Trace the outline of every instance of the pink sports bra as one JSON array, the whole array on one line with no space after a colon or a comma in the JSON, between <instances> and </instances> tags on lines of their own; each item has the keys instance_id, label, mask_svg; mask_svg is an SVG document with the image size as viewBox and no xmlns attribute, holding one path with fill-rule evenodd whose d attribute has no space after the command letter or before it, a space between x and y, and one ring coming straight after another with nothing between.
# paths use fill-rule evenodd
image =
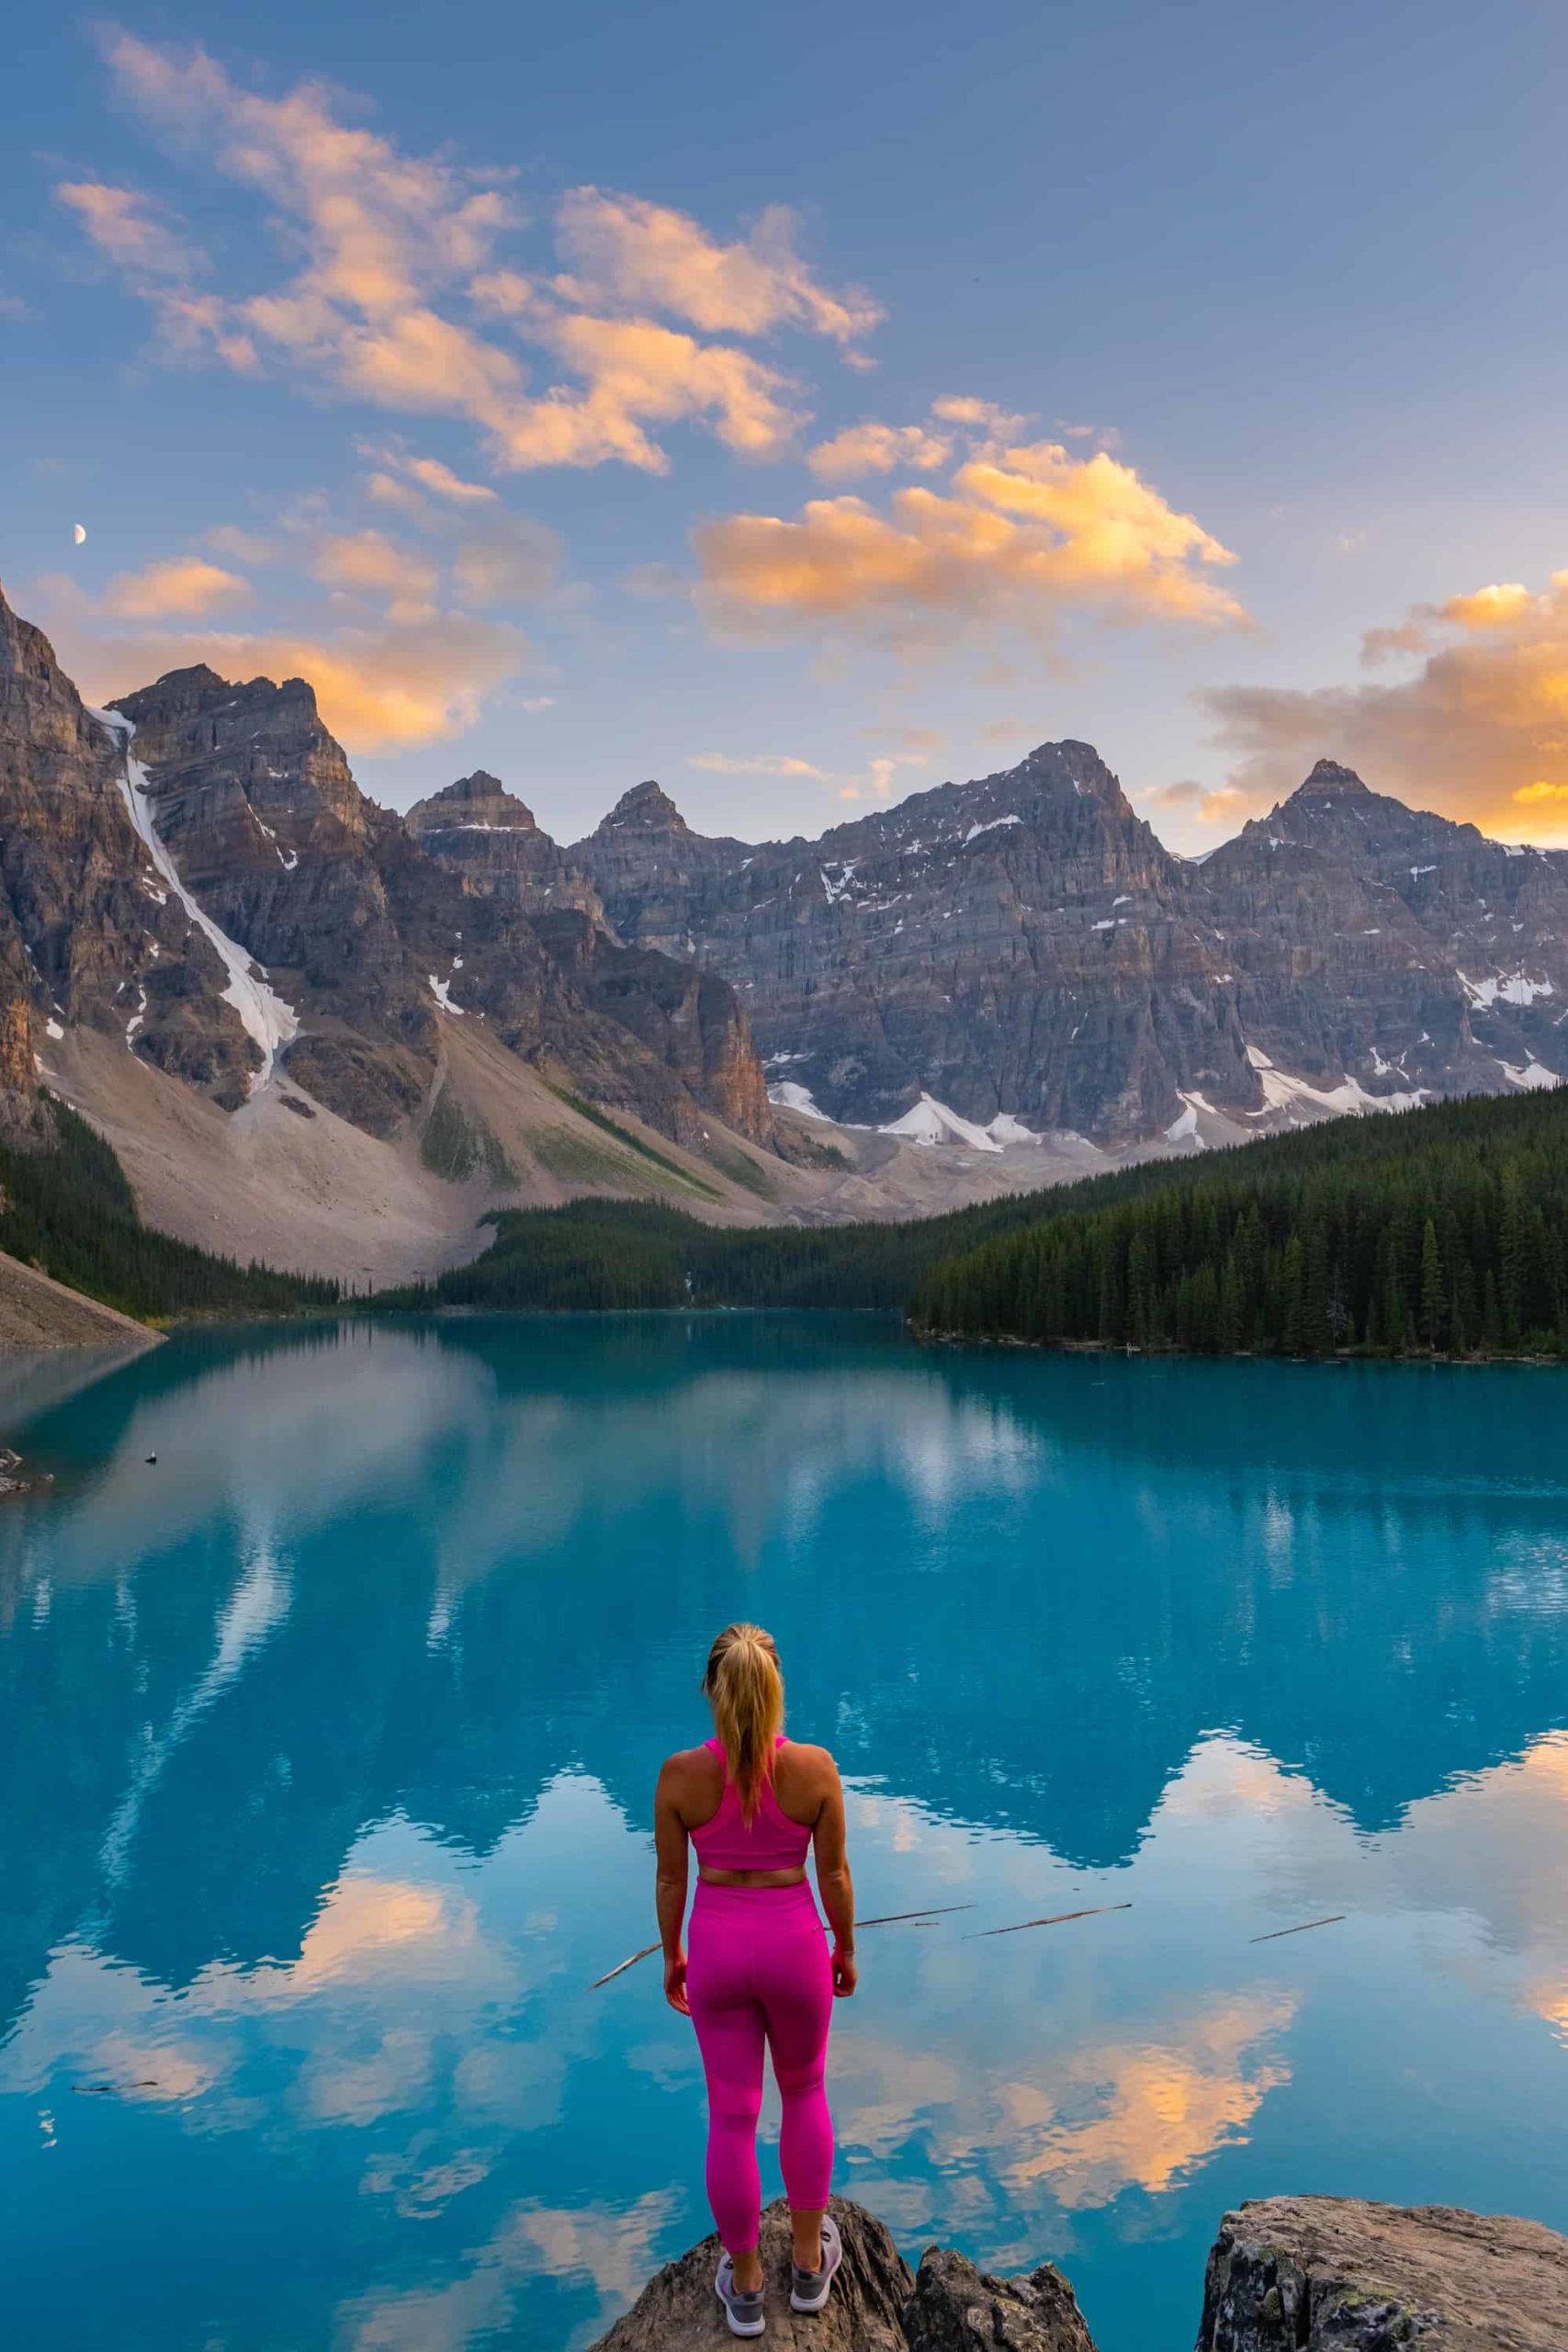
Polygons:
<instances>
[{"instance_id":1,"label":"pink sports bra","mask_svg":"<svg viewBox=\"0 0 1568 2352\"><path fill-rule=\"evenodd\" d=\"M725 1776L721 1804L712 1819L689 1832L700 1863L720 1870L768 1871L803 1867L812 1838L811 1827L790 1820L779 1804L770 1774L761 1788L752 1824L748 1829L743 1818L738 1787L731 1777L722 1742L715 1736L703 1744L719 1758ZM775 1753L785 1742L781 1734L775 1741Z\"/></svg>"}]
</instances>

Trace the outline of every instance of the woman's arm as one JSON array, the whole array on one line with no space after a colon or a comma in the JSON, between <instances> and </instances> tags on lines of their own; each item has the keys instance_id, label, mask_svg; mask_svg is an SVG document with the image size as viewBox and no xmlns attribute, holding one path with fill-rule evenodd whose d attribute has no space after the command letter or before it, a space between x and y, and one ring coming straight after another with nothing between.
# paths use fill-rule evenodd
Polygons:
<instances>
[{"instance_id":1,"label":"woman's arm","mask_svg":"<svg viewBox=\"0 0 1568 2352\"><path fill-rule=\"evenodd\" d=\"M685 1986L686 1962L682 1936L688 1883L688 1835L677 1802L680 1759L672 1757L662 1766L656 1790L655 1815L657 1869L656 1900L659 1928L664 1960L664 1989L669 2005L682 2014L690 2014Z\"/></svg>"},{"instance_id":2,"label":"woman's arm","mask_svg":"<svg viewBox=\"0 0 1568 2352\"><path fill-rule=\"evenodd\" d=\"M835 1995L844 1998L853 1994L857 1982L854 1939L854 1901L852 1883L846 1854L846 1826L842 1787L835 1763L825 1755L828 1782L812 1836L818 1893L834 1937L832 1965Z\"/></svg>"}]
</instances>

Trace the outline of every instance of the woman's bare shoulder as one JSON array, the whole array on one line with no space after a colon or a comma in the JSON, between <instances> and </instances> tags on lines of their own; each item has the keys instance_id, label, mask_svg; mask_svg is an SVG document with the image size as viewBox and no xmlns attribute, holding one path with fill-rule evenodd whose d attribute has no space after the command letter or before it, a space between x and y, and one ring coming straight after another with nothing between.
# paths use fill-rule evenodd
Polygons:
<instances>
[{"instance_id":1,"label":"woman's bare shoulder","mask_svg":"<svg viewBox=\"0 0 1568 2352\"><path fill-rule=\"evenodd\" d=\"M806 1742L792 1740L787 1743L785 1753L791 1758L793 1768L824 1788L829 1787L838 1781L838 1769L831 1752L825 1747Z\"/></svg>"},{"instance_id":2,"label":"woman's bare shoulder","mask_svg":"<svg viewBox=\"0 0 1568 2352\"><path fill-rule=\"evenodd\" d=\"M659 1778L661 1782L679 1783L703 1777L710 1777L715 1760L710 1750L704 1745L671 1752L661 1765Z\"/></svg>"}]
</instances>

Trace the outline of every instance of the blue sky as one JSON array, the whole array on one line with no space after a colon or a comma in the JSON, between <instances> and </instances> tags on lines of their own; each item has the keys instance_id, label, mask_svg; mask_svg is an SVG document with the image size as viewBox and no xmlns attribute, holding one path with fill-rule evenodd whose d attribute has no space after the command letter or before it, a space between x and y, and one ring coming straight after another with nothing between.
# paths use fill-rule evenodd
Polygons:
<instances>
[{"instance_id":1,"label":"blue sky","mask_svg":"<svg viewBox=\"0 0 1568 2352\"><path fill-rule=\"evenodd\" d=\"M0 579L96 694L123 691L179 661L310 674L367 788L397 806L484 763L570 839L630 783L656 774L705 830L812 832L882 797L1008 764L1046 737L1092 740L1168 840L1209 843L1331 752L1386 787L1513 838L1568 839L1568 495L1561 132L1568 93L1568 20L1551 7L1063 8L816 6L784 8L200 10L35 21L0 154L0 462L6 474Z\"/></svg>"}]
</instances>

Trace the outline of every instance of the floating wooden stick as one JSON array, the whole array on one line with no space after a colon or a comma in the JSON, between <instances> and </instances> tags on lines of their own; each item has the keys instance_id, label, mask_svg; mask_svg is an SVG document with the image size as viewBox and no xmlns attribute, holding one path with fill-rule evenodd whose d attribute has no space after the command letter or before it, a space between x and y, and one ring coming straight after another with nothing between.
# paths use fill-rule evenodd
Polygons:
<instances>
[{"instance_id":1,"label":"floating wooden stick","mask_svg":"<svg viewBox=\"0 0 1568 2352\"><path fill-rule=\"evenodd\" d=\"M1340 1922L1348 1915L1330 1915L1325 1917L1249 1939L1249 1943L1254 1944L1275 1939L1325 1926Z\"/></svg>"},{"instance_id":2,"label":"floating wooden stick","mask_svg":"<svg viewBox=\"0 0 1568 2352\"><path fill-rule=\"evenodd\" d=\"M1131 1901L1111 1905L1097 1906L1025 1921L965 1937L965 1940L980 1939L1021 1931L1024 1929L1058 1924L1111 1912L1121 1911L1133 1907Z\"/></svg>"},{"instance_id":3,"label":"floating wooden stick","mask_svg":"<svg viewBox=\"0 0 1568 2352\"><path fill-rule=\"evenodd\" d=\"M636 1952L591 1984L589 1989L596 1989L611 1981L662 1948L656 1943Z\"/></svg>"},{"instance_id":4,"label":"floating wooden stick","mask_svg":"<svg viewBox=\"0 0 1568 2352\"><path fill-rule=\"evenodd\" d=\"M927 1906L921 1910L856 1920L856 1929L876 1926L915 1921L924 1922L938 1917L976 1907L973 1903L940 1906ZM593 1982L588 1989L598 1989L660 1949L660 1945L655 1944L642 1949Z\"/></svg>"},{"instance_id":5,"label":"floating wooden stick","mask_svg":"<svg viewBox=\"0 0 1568 2352\"><path fill-rule=\"evenodd\" d=\"M854 1921L857 1929L882 1925L925 1919L975 1908L973 1902L942 1906L924 1906L918 1910L896 1915L884 1915Z\"/></svg>"}]
</instances>

